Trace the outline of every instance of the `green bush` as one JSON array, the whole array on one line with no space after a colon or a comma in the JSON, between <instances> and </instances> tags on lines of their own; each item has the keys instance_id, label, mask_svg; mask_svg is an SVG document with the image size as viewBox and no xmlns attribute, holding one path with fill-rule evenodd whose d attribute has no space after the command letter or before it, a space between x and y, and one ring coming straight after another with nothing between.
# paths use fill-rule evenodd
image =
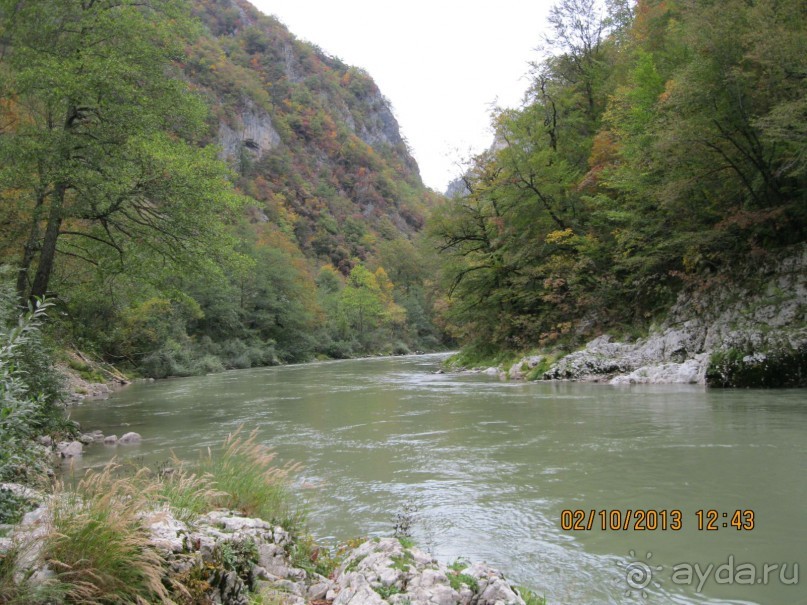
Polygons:
<instances>
[{"instance_id":1,"label":"green bush","mask_svg":"<svg viewBox=\"0 0 807 605\"><path fill-rule=\"evenodd\" d=\"M37 502L18 494L11 490L4 487L0 487L0 524L13 524L17 523L21 520L25 513L33 509Z\"/></svg>"},{"instance_id":2,"label":"green bush","mask_svg":"<svg viewBox=\"0 0 807 605\"><path fill-rule=\"evenodd\" d=\"M336 340L326 337L320 345L319 350L331 359L348 359L356 355L362 346L355 340Z\"/></svg>"},{"instance_id":3,"label":"green bush","mask_svg":"<svg viewBox=\"0 0 807 605\"><path fill-rule=\"evenodd\" d=\"M145 376L155 378L165 378L171 376L187 376L194 375L193 364L193 359L190 351L175 341L169 340L165 345L144 357L138 366L138 370Z\"/></svg>"},{"instance_id":4,"label":"green bush","mask_svg":"<svg viewBox=\"0 0 807 605\"><path fill-rule=\"evenodd\" d=\"M718 351L711 356L706 375L707 384L712 387L735 388L766 388L799 387L807 386L807 346L803 346L799 349L784 349L772 352L752 352L734 348Z\"/></svg>"},{"instance_id":5,"label":"green bush","mask_svg":"<svg viewBox=\"0 0 807 605\"><path fill-rule=\"evenodd\" d=\"M258 563L259 556L256 544L252 538L247 537L241 540L237 539L227 541L219 544L214 552L214 558L221 564L224 569L236 572L240 578L249 583L251 571L253 566Z\"/></svg>"},{"instance_id":6,"label":"green bush","mask_svg":"<svg viewBox=\"0 0 807 605\"><path fill-rule=\"evenodd\" d=\"M398 355L410 355L411 351L407 344L401 341L398 341L393 345L392 350L392 354L397 356Z\"/></svg>"},{"instance_id":7,"label":"green bush","mask_svg":"<svg viewBox=\"0 0 807 605\"><path fill-rule=\"evenodd\" d=\"M41 334L41 327L48 304L39 303L20 315L15 293L7 282L0 281L0 444L0 479L33 483L43 478L48 469L43 449L32 440L40 434L70 432L75 430L74 426L66 421L58 405L63 395L61 378L53 366L48 348ZM0 269L0 278L7 272Z\"/></svg>"}]
</instances>

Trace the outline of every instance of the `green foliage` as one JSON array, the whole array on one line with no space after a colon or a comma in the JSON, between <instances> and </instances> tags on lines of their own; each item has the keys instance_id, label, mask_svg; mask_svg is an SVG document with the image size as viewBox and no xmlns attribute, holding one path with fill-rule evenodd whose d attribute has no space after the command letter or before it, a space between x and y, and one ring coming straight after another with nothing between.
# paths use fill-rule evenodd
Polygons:
<instances>
[{"instance_id":1,"label":"green foliage","mask_svg":"<svg viewBox=\"0 0 807 605\"><path fill-rule=\"evenodd\" d=\"M64 419L59 405L63 393L60 374L54 369L51 357L41 333L41 325L49 304L38 302L24 313L20 313L13 290L5 278L9 271L0 271L0 441L4 444L0 452L0 480L20 481L26 483L35 483L45 478L48 466L44 448L34 442L35 437L44 434L64 435L75 431L75 427Z\"/></svg>"},{"instance_id":2,"label":"green foliage","mask_svg":"<svg viewBox=\"0 0 807 605\"><path fill-rule=\"evenodd\" d=\"M449 573L447 576L451 587L455 590L459 591L464 586L466 586L474 592L478 592L479 587L477 579L471 575L459 573L457 570L453 573Z\"/></svg>"},{"instance_id":3,"label":"green foliage","mask_svg":"<svg viewBox=\"0 0 807 605\"><path fill-rule=\"evenodd\" d=\"M560 356L556 355L545 355L541 361L533 368L528 371L526 375L526 380L530 380L530 381L543 379L544 375Z\"/></svg>"},{"instance_id":4,"label":"green foliage","mask_svg":"<svg viewBox=\"0 0 807 605\"><path fill-rule=\"evenodd\" d=\"M455 561L448 565L448 568L456 573L460 573L460 572L468 567L469 563L468 559L462 558L457 558Z\"/></svg>"},{"instance_id":5,"label":"green foliage","mask_svg":"<svg viewBox=\"0 0 807 605\"><path fill-rule=\"evenodd\" d=\"M343 561L345 552L344 548L329 549L316 543L311 535L298 535L289 548L289 555L292 566L306 570L309 574L315 573L327 578L331 576Z\"/></svg>"},{"instance_id":6,"label":"green foliage","mask_svg":"<svg viewBox=\"0 0 807 605\"><path fill-rule=\"evenodd\" d=\"M248 537L243 539L234 539L223 542L218 545L214 554L214 558L220 562L224 569L236 572L244 581L249 581L251 573L252 567L258 563L259 555L257 547L253 539Z\"/></svg>"},{"instance_id":7,"label":"green foliage","mask_svg":"<svg viewBox=\"0 0 807 605\"><path fill-rule=\"evenodd\" d=\"M399 571L406 572L414 565L414 557L405 545L403 554L398 556L392 556L391 559L392 563L390 567Z\"/></svg>"},{"instance_id":8,"label":"green foliage","mask_svg":"<svg viewBox=\"0 0 807 605\"><path fill-rule=\"evenodd\" d=\"M471 345L461 350L447 359L444 363L450 368L462 369L479 368L500 367L507 370L524 356L523 352L496 348L480 345ZM544 361L537 368L548 362Z\"/></svg>"},{"instance_id":9,"label":"green foliage","mask_svg":"<svg viewBox=\"0 0 807 605\"><path fill-rule=\"evenodd\" d=\"M402 590L393 584L388 586L381 585L377 586L372 586L373 590L384 600L390 599L389 598L394 595L401 594Z\"/></svg>"},{"instance_id":10,"label":"green foliage","mask_svg":"<svg viewBox=\"0 0 807 605\"><path fill-rule=\"evenodd\" d=\"M548 605L545 597L538 596L535 592L525 587L517 586L516 590L519 595L525 601L525 605Z\"/></svg>"},{"instance_id":11,"label":"green foliage","mask_svg":"<svg viewBox=\"0 0 807 605\"><path fill-rule=\"evenodd\" d=\"M356 557L346 566L345 571L348 573L356 571L358 569L358 565L365 559L367 555L360 555Z\"/></svg>"},{"instance_id":12,"label":"green foliage","mask_svg":"<svg viewBox=\"0 0 807 605\"><path fill-rule=\"evenodd\" d=\"M19 522L26 513L34 508L36 503L29 498L18 494L12 490L4 487L0 487L0 524L14 524Z\"/></svg>"},{"instance_id":13,"label":"green foliage","mask_svg":"<svg viewBox=\"0 0 807 605\"><path fill-rule=\"evenodd\" d=\"M210 253L226 254L229 237L222 220L239 206L239 198L232 191L227 167L216 159L215 149L196 146L204 124L204 106L179 77L166 77L185 40L193 37L194 25L186 18L184 1L160 0L147 6L129 1L116 4L27 2L22 6L7 1L0 8L3 18L15 25L5 30L3 96L15 100L0 107L4 123L12 124L0 141L0 195L15 202L29 218L26 240L19 245L22 253L17 287L20 297L43 296L50 288L52 278L68 260L84 259L97 266L111 257L123 261L138 254L131 249L156 253L161 259L184 262L184 267L193 268L192 257Z\"/></svg>"},{"instance_id":14,"label":"green foliage","mask_svg":"<svg viewBox=\"0 0 807 605\"><path fill-rule=\"evenodd\" d=\"M800 349L782 350L770 354L740 350L735 348L717 351L711 355L706 375L707 384L712 387L735 388L762 388L803 387L807 384L807 346Z\"/></svg>"},{"instance_id":15,"label":"green foliage","mask_svg":"<svg viewBox=\"0 0 807 605\"><path fill-rule=\"evenodd\" d=\"M340 311L345 320L346 328L356 332L359 340L366 340L369 333L377 328L381 323L384 307L381 290L375 277L371 272L361 265L357 265L351 272L345 287L340 298Z\"/></svg>"},{"instance_id":16,"label":"green foliage","mask_svg":"<svg viewBox=\"0 0 807 605\"><path fill-rule=\"evenodd\" d=\"M307 360L317 355L343 357L374 352L387 353L438 347L440 336L432 322L432 300L422 283L430 276L410 241L438 196L424 188L387 104L368 75L296 39L276 20L247 7L242 12L213 0L59 4L38 1L24 3L0 2L0 18L6 24L0 71L2 133L0 144L0 258L18 268L16 288L19 299L57 292L60 306L53 323L59 340L143 376L166 377ZM247 141L228 158L232 171L218 158L225 154L209 143L228 128L239 133L251 112L269 122L281 138L270 146ZM346 276L357 266L365 267L379 282L379 290L353 285L340 294ZM313 280L321 266L335 267L329 283ZM42 383L36 391L54 390Z\"/></svg>"},{"instance_id":17,"label":"green foliage","mask_svg":"<svg viewBox=\"0 0 807 605\"><path fill-rule=\"evenodd\" d=\"M442 255L442 286L447 294L439 305L448 333L474 348L469 357L490 358L503 351L572 347L606 329L642 331L669 308L683 285L729 269L752 253L761 256L804 240L807 233L805 151L802 129L807 91L799 74L807 73L804 3L788 0L775 9L764 3L715 3L639 2L634 11L624 2L609 2L610 14L602 18L594 1L561 0L551 11L547 50L554 52L535 67L525 106L497 112L494 121L498 144L472 161L465 176L466 194L449 200L434 213L427 228L432 242Z\"/></svg>"},{"instance_id":18,"label":"green foliage","mask_svg":"<svg viewBox=\"0 0 807 605\"><path fill-rule=\"evenodd\" d=\"M101 372L83 361L70 357L67 362L70 369L75 371L81 378L89 382L93 382L98 383L106 381L106 376Z\"/></svg>"},{"instance_id":19,"label":"green foliage","mask_svg":"<svg viewBox=\"0 0 807 605\"><path fill-rule=\"evenodd\" d=\"M235 539L220 543L213 554L215 565L196 566L165 581L166 564L161 554L149 544L150 534L144 523L144 514L154 514L155 505L168 505L176 518L191 523L199 513L225 506L281 523L290 531L299 531L300 514L293 515L285 478L294 466L279 469L271 466L272 454L254 442L254 434L244 440L237 432L228 439L216 457L211 452L202 462L201 474L192 472L176 458L154 472L147 468L124 469L113 463L98 471L89 471L71 490L59 485L49 504L51 519L47 535L34 537L41 545L42 562L55 572L56 577L40 586L30 586L17 561L33 544L18 542L0 557L0 599L3 603L30 604L62 602L95 604L133 602L183 602L202 602L212 576L223 570L234 571L247 582L252 582L252 569L259 557L256 545L252 539ZM293 542L294 561L308 560L308 569L327 575L338 565L345 553L344 549L332 553L318 549L309 535ZM0 513L12 512L11 507L25 503L2 490L0 494Z\"/></svg>"}]
</instances>

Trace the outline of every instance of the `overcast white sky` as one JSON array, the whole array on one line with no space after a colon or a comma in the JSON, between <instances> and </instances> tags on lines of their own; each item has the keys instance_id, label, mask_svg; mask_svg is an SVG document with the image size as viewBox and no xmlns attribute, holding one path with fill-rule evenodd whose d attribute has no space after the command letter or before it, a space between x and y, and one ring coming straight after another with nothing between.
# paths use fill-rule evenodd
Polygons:
<instances>
[{"instance_id":1,"label":"overcast white sky","mask_svg":"<svg viewBox=\"0 0 807 605\"><path fill-rule=\"evenodd\" d=\"M554 0L498 0L494 2L459 0L409 0L405 2L376 0L251 0L263 13L275 15L299 38L315 43L327 53L368 71L392 104L396 117L418 163L426 186L443 192L448 182L460 174L458 162L485 149L492 143L489 116L492 103L507 107L518 105L527 86L528 61L536 60L546 15Z\"/></svg>"}]
</instances>

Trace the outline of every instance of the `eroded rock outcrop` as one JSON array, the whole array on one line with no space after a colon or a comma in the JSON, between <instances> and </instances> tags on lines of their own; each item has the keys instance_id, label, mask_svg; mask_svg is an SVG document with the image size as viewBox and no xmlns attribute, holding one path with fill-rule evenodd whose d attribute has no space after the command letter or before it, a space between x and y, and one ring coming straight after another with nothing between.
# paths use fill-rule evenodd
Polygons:
<instances>
[{"instance_id":1,"label":"eroded rock outcrop","mask_svg":"<svg viewBox=\"0 0 807 605\"><path fill-rule=\"evenodd\" d=\"M496 570L485 564L462 564L449 567L417 548L407 548L395 538L368 541L351 552L336 572L332 588L327 597L333 599L333 605L380 605L386 602L392 605L474 605L524 605L524 601L513 586Z\"/></svg>"},{"instance_id":2,"label":"eroded rock outcrop","mask_svg":"<svg viewBox=\"0 0 807 605\"><path fill-rule=\"evenodd\" d=\"M689 290L682 293L662 324L651 331L648 337L631 342L615 342L608 334L593 340L583 349L565 356L552 365L544 375L545 379L561 379L609 381L613 384L648 383L679 383L712 384L718 386L807 386L807 245L800 245L781 258L763 263L753 269L753 277L735 281L728 275L714 280L706 288Z\"/></svg>"},{"instance_id":3,"label":"eroded rock outcrop","mask_svg":"<svg viewBox=\"0 0 807 605\"><path fill-rule=\"evenodd\" d=\"M258 107L250 99L244 99L242 110L228 122L220 122L217 137L221 150L220 158L232 161L238 161L244 153L255 159L259 159L268 151L278 146L281 142L281 137L275 129L268 113Z\"/></svg>"},{"instance_id":4,"label":"eroded rock outcrop","mask_svg":"<svg viewBox=\"0 0 807 605\"><path fill-rule=\"evenodd\" d=\"M647 337L629 341L619 341L607 334L595 338L582 349L566 355L548 365L548 360L540 356L524 357L512 365L476 370L503 380L533 378L603 382L619 385L630 384L707 384L711 386L749 387L807 387L807 245L802 244L775 258L744 267L744 277L722 274L697 287L693 286L682 292L662 323L651 329Z\"/></svg>"}]
</instances>

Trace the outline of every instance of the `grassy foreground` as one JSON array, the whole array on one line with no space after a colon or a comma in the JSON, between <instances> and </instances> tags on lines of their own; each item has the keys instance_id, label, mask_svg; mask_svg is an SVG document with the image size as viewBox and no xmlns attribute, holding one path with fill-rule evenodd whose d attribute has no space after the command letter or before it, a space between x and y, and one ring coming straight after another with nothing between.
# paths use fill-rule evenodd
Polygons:
<instances>
[{"instance_id":1,"label":"grassy foreground","mask_svg":"<svg viewBox=\"0 0 807 605\"><path fill-rule=\"evenodd\" d=\"M240 430L229 436L218 452L208 451L193 469L175 459L172 467L156 472L148 468L133 469L113 463L98 471L90 471L72 488L59 481L46 501L43 530L15 537L10 549L0 556L0 603L17 604L74 603L88 604L174 602L194 602L191 596L199 587L185 585L182 575L170 573L160 552L150 546L144 519L148 513L168 509L173 517L191 524L201 514L221 507L281 525L295 537L302 531L303 515L294 507L289 486L289 475L298 465L274 466L274 452L255 441L255 432L245 437ZM51 571L46 579L31 577L23 570L46 566Z\"/></svg>"}]
</instances>

